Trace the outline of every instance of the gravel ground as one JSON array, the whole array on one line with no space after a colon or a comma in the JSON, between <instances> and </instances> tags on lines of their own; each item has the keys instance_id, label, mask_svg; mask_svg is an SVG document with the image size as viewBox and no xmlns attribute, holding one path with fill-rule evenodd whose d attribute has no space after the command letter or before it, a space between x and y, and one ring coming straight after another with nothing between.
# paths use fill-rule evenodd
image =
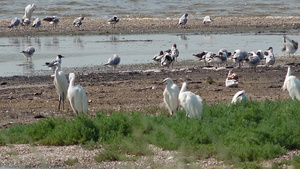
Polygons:
<instances>
[{"instance_id":1,"label":"gravel ground","mask_svg":"<svg viewBox=\"0 0 300 169\"><path fill-rule=\"evenodd\" d=\"M207 69L197 61L186 61L177 63L175 69L171 71L162 70L155 64L121 66L118 73L97 73L100 67L82 68L71 70L66 70L66 74L72 71L78 74L76 84L81 84L85 89L90 100L89 107L92 116L98 111L104 110L108 112L113 112L117 110L122 110L126 111L137 110L145 112L152 107L165 107L162 103L162 94L164 86L159 84L165 77L171 77L178 85L187 80L189 89L202 97L207 104L223 103L231 99L235 92L244 89L251 100L263 100L267 98L271 100L289 98L287 91L282 91L281 87L286 73L287 64L293 63L293 74L300 78L300 69L297 63L299 59L292 57L279 57L274 69L267 69L262 66L258 68L257 72L253 72L246 68L233 70L239 74L240 86L237 88L225 88L224 84L228 69ZM140 33L170 33L174 32L202 34L207 33L245 33L249 32L274 34L279 33L286 33L290 34L299 32L300 18L248 17L215 17L213 23L208 26L204 26L200 18L189 19L186 28L182 28L177 25L178 19L156 19L152 18L142 19L121 19L114 30L104 19L84 19L82 27L78 29L71 26L73 19L62 19L57 28L53 28L45 21L40 29L24 28L11 29L7 27L11 21L5 20L0 22L0 36L41 36L64 35L106 34L117 33L127 34ZM0 147L0 166L11 167L63 168L186 168L235 168L230 165L213 158L203 159L198 159L195 163L187 165L182 162L179 152L168 151L149 145L155 155L143 157L134 162L110 162L96 163L93 156L103 149L87 150L79 146L64 146L60 147L31 145L9 145ZM36 122L33 115L40 115L52 117L57 117L61 116L74 117L68 102L65 110L61 112L56 111L57 100L52 77L45 75L31 77L0 77L0 127L5 128L17 123L25 124ZM292 158L293 154L299 154L299 150L295 150L275 159L262 163L263 166L270 167L273 162ZM65 164L65 160L78 158L78 163L71 166ZM215 80L213 84L206 83L209 77ZM78 73L83 69L86 73Z\"/></svg>"}]
</instances>

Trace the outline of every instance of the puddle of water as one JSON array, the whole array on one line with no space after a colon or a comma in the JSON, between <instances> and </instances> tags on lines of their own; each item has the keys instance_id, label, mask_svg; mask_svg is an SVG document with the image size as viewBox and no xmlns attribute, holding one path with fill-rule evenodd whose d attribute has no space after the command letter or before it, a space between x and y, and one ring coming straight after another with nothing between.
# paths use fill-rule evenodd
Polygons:
<instances>
[{"instance_id":1,"label":"puddle of water","mask_svg":"<svg viewBox=\"0 0 300 169\"><path fill-rule=\"evenodd\" d=\"M43 66L45 62L54 60L57 54L65 56L62 61L62 67L68 67L66 68L102 65L106 63L109 57L113 56L113 54L118 54L121 58L121 64L128 64L149 63L154 62L151 58L161 50L168 50L175 42L180 52L179 60L190 59L196 59L191 55L205 50L215 52L222 48L232 51L236 49L240 49L248 51L255 50L265 50L271 46L273 47L275 55L281 55L285 54L280 50L283 46L282 41L282 35L256 35L252 34L208 35L176 34L146 34L144 35L105 35L83 36L69 36L37 37L20 37L0 38L0 76L26 75L24 76L33 75L44 70L49 70L47 67ZM32 63L28 64L25 58L20 52L29 46L33 46L36 50L32 58ZM298 41L298 35L291 36L291 38Z\"/></svg>"}]
</instances>

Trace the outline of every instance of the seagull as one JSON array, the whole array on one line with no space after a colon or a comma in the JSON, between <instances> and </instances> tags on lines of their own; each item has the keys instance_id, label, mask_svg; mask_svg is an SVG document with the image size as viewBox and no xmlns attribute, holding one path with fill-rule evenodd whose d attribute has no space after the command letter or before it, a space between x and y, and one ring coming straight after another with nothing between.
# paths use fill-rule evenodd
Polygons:
<instances>
[{"instance_id":1,"label":"seagull","mask_svg":"<svg viewBox=\"0 0 300 169\"><path fill-rule=\"evenodd\" d=\"M161 66L163 67L167 67L169 70L169 66L173 63L174 60L172 56L171 58L171 54L168 52L166 52L162 58L161 61Z\"/></svg>"},{"instance_id":2,"label":"seagull","mask_svg":"<svg viewBox=\"0 0 300 169\"><path fill-rule=\"evenodd\" d=\"M56 68L56 62L60 63L61 66L61 62L62 58L63 58L65 57L59 54L58 56L57 54L56 60L54 60L51 62L46 62L45 65L46 66L53 70L54 72Z\"/></svg>"},{"instance_id":3,"label":"seagull","mask_svg":"<svg viewBox=\"0 0 300 169\"><path fill-rule=\"evenodd\" d=\"M27 26L30 25L31 21L27 18L23 19L22 20L22 24L23 26Z\"/></svg>"},{"instance_id":4,"label":"seagull","mask_svg":"<svg viewBox=\"0 0 300 169\"><path fill-rule=\"evenodd\" d=\"M28 63L28 59L29 57L31 62L32 58L32 57L35 51L34 47L30 46L25 50L24 50L21 52L27 60Z\"/></svg>"},{"instance_id":5,"label":"seagull","mask_svg":"<svg viewBox=\"0 0 300 169\"><path fill-rule=\"evenodd\" d=\"M206 25L208 22L208 24L212 22L213 21L210 16L205 16L203 20L203 24Z\"/></svg>"},{"instance_id":6,"label":"seagull","mask_svg":"<svg viewBox=\"0 0 300 169\"><path fill-rule=\"evenodd\" d=\"M177 61L177 59L179 55L179 50L177 49L177 45L175 44L174 43L171 49L171 58L172 56L174 60Z\"/></svg>"},{"instance_id":7,"label":"seagull","mask_svg":"<svg viewBox=\"0 0 300 169\"><path fill-rule=\"evenodd\" d=\"M229 72L226 79L225 84L226 87L238 87L238 78L237 74L232 72L232 70L229 70Z\"/></svg>"},{"instance_id":8,"label":"seagull","mask_svg":"<svg viewBox=\"0 0 300 169\"><path fill-rule=\"evenodd\" d=\"M116 54L113 55L113 56L108 59L108 63L104 65L106 66L107 65L113 67L113 70L114 72L117 66L120 62L120 57Z\"/></svg>"},{"instance_id":9,"label":"seagull","mask_svg":"<svg viewBox=\"0 0 300 169\"><path fill-rule=\"evenodd\" d=\"M245 101L249 100L248 99L246 95L244 90L240 91L238 91L234 96L231 102L231 103L235 103L240 102L244 100Z\"/></svg>"},{"instance_id":10,"label":"seagull","mask_svg":"<svg viewBox=\"0 0 300 169\"><path fill-rule=\"evenodd\" d=\"M221 52L221 51L217 54L219 55L215 55L213 58L213 62L212 60L213 63L217 63L220 68L220 64L224 63L228 60L227 59L228 54L225 52Z\"/></svg>"},{"instance_id":11,"label":"seagull","mask_svg":"<svg viewBox=\"0 0 300 169\"><path fill-rule=\"evenodd\" d=\"M265 57L264 55L264 57L266 60L265 65L267 66L271 66L269 65L273 66L275 63L275 56L273 52L273 48L271 47L270 46L266 52L264 52Z\"/></svg>"},{"instance_id":12,"label":"seagull","mask_svg":"<svg viewBox=\"0 0 300 169\"><path fill-rule=\"evenodd\" d=\"M228 58L229 57L230 57L232 53L230 52L226 49L220 49L218 52L218 53L223 52L225 52Z\"/></svg>"},{"instance_id":13,"label":"seagull","mask_svg":"<svg viewBox=\"0 0 300 169\"><path fill-rule=\"evenodd\" d=\"M23 19L29 18L27 19L31 20L31 17L33 12L36 8L36 5L34 4L30 4L26 6L25 9L25 15L24 13Z\"/></svg>"},{"instance_id":14,"label":"seagull","mask_svg":"<svg viewBox=\"0 0 300 169\"><path fill-rule=\"evenodd\" d=\"M212 52L207 52L205 56L205 62L207 62L208 63L208 66L211 66L209 64L212 63L214 64L215 62L214 61L216 60L214 60L216 56L216 54Z\"/></svg>"},{"instance_id":15,"label":"seagull","mask_svg":"<svg viewBox=\"0 0 300 169\"><path fill-rule=\"evenodd\" d=\"M256 52L253 51L249 53L249 57L246 59L244 60L249 64L250 68L254 68L254 70L256 70L256 66L260 64L260 59L258 55L257 56Z\"/></svg>"},{"instance_id":16,"label":"seagull","mask_svg":"<svg viewBox=\"0 0 300 169\"><path fill-rule=\"evenodd\" d=\"M187 13L183 15L179 20L179 25L186 25L187 21L187 18L188 14Z\"/></svg>"},{"instance_id":17,"label":"seagull","mask_svg":"<svg viewBox=\"0 0 300 169\"><path fill-rule=\"evenodd\" d=\"M290 39L285 35L283 37L284 48L283 46L282 50L283 52L287 52L290 57L290 54L293 54L297 51L298 47L298 42L295 41Z\"/></svg>"},{"instance_id":18,"label":"seagull","mask_svg":"<svg viewBox=\"0 0 300 169\"><path fill-rule=\"evenodd\" d=\"M256 53L259 57L261 61L262 60L264 59L264 52L261 51L263 50L257 50Z\"/></svg>"},{"instance_id":19,"label":"seagull","mask_svg":"<svg viewBox=\"0 0 300 169\"><path fill-rule=\"evenodd\" d=\"M42 20L50 22L50 24L54 25L53 26L53 27L57 27L56 26L59 22L59 18L55 16L51 16L49 17L50 16L47 17Z\"/></svg>"},{"instance_id":20,"label":"seagull","mask_svg":"<svg viewBox=\"0 0 300 169\"><path fill-rule=\"evenodd\" d=\"M241 66L241 62L246 59L248 58L249 54L249 53L245 51L240 51L242 50L238 49L236 50L235 50L232 58L235 63L239 63L239 69Z\"/></svg>"},{"instance_id":21,"label":"seagull","mask_svg":"<svg viewBox=\"0 0 300 169\"><path fill-rule=\"evenodd\" d=\"M11 21L10 27L9 25L9 28L13 28L13 27L17 28L20 24L20 20L16 17Z\"/></svg>"},{"instance_id":22,"label":"seagull","mask_svg":"<svg viewBox=\"0 0 300 169\"><path fill-rule=\"evenodd\" d=\"M82 20L84 20L84 17L80 17L76 18L73 22L73 25L76 27L80 27L82 24Z\"/></svg>"},{"instance_id":23,"label":"seagull","mask_svg":"<svg viewBox=\"0 0 300 169\"><path fill-rule=\"evenodd\" d=\"M115 28L115 24L120 21L119 20L119 19L115 14L113 17L108 20L108 24L112 24L112 27Z\"/></svg>"},{"instance_id":24,"label":"seagull","mask_svg":"<svg viewBox=\"0 0 300 169\"><path fill-rule=\"evenodd\" d=\"M161 50L158 54L153 57L153 60L160 63L162 58L163 58L164 54L163 50L162 52Z\"/></svg>"},{"instance_id":25,"label":"seagull","mask_svg":"<svg viewBox=\"0 0 300 169\"><path fill-rule=\"evenodd\" d=\"M200 60L204 60L205 62L205 55L209 52L207 51L202 51L203 52L196 54L194 54L192 55L196 57Z\"/></svg>"},{"instance_id":26,"label":"seagull","mask_svg":"<svg viewBox=\"0 0 300 169\"><path fill-rule=\"evenodd\" d=\"M36 18L33 23L32 27L39 28L41 26L41 22L40 18Z\"/></svg>"}]
</instances>

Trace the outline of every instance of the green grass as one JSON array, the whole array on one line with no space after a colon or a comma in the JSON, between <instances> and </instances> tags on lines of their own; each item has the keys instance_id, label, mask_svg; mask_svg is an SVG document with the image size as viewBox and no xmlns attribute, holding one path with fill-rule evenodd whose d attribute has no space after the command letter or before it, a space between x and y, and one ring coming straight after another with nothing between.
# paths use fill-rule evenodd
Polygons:
<instances>
[{"instance_id":1,"label":"green grass","mask_svg":"<svg viewBox=\"0 0 300 169\"><path fill-rule=\"evenodd\" d=\"M21 125L15 125L7 129L0 130L0 145L23 143L38 143L44 145L67 145L80 144L88 148L94 148L102 145L104 149L99 155L95 157L96 161L125 160L136 160L138 157L152 154L147 145L152 144L164 149L179 151L183 163L191 163L197 159L213 156L237 165L243 168L259 168L256 162L271 159L279 156L287 152L287 150L299 149L300 145L300 105L299 101L288 99L286 100L255 102L249 101L233 105L221 104L209 105L204 105L203 109L202 120L190 119L186 119L184 111L178 111L176 116L169 117L165 114L158 116L149 115L144 113L136 112L116 112L109 115L98 113L95 118L90 118L85 115L80 115L74 119L68 120L65 118L49 118L42 120L35 124Z\"/></svg>"}]
</instances>

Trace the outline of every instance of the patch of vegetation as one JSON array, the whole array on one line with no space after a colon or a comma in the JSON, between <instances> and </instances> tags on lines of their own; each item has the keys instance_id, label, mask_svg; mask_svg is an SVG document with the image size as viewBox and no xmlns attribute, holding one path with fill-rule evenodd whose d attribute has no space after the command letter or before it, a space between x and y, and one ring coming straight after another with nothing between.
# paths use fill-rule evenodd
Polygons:
<instances>
[{"instance_id":1,"label":"patch of vegetation","mask_svg":"<svg viewBox=\"0 0 300 169\"><path fill-rule=\"evenodd\" d=\"M260 168L255 162L271 159L279 156L290 150L296 149L300 147L300 128L299 124L300 116L300 106L299 101L289 99L285 100L257 102L254 101L242 102L238 104L227 104L203 105L203 109L202 120L192 119L187 119L183 110L177 112L176 116L167 116L166 114L158 113L162 115L153 115L137 112L116 112L109 115L98 113L95 118L90 118L85 115L81 115L73 119L69 120L65 118L49 118L39 121L38 123L26 125L15 125L7 129L0 130L0 145L20 143L38 143L44 145L65 145L80 144L84 147L91 149L102 145L104 150L99 155L95 157L96 161L123 160L135 160L141 156L148 155L152 155L148 145L152 144L161 148L169 150L176 150L181 157L182 162L186 163L190 163L200 158L213 157L233 163L243 168ZM294 162L293 165L298 165L299 163ZM155 112L159 110L153 109Z\"/></svg>"},{"instance_id":2,"label":"patch of vegetation","mask_svg":"<svg viewBox=\"0 0 300 169\"><path fill-rule=\"evenodd\" d=\"M65 165L71 166L77 163L78 163L78 159L77 158L71 159L73 158L70 158L65 161L64 162Z\"/></svg>"}]
</instances>

